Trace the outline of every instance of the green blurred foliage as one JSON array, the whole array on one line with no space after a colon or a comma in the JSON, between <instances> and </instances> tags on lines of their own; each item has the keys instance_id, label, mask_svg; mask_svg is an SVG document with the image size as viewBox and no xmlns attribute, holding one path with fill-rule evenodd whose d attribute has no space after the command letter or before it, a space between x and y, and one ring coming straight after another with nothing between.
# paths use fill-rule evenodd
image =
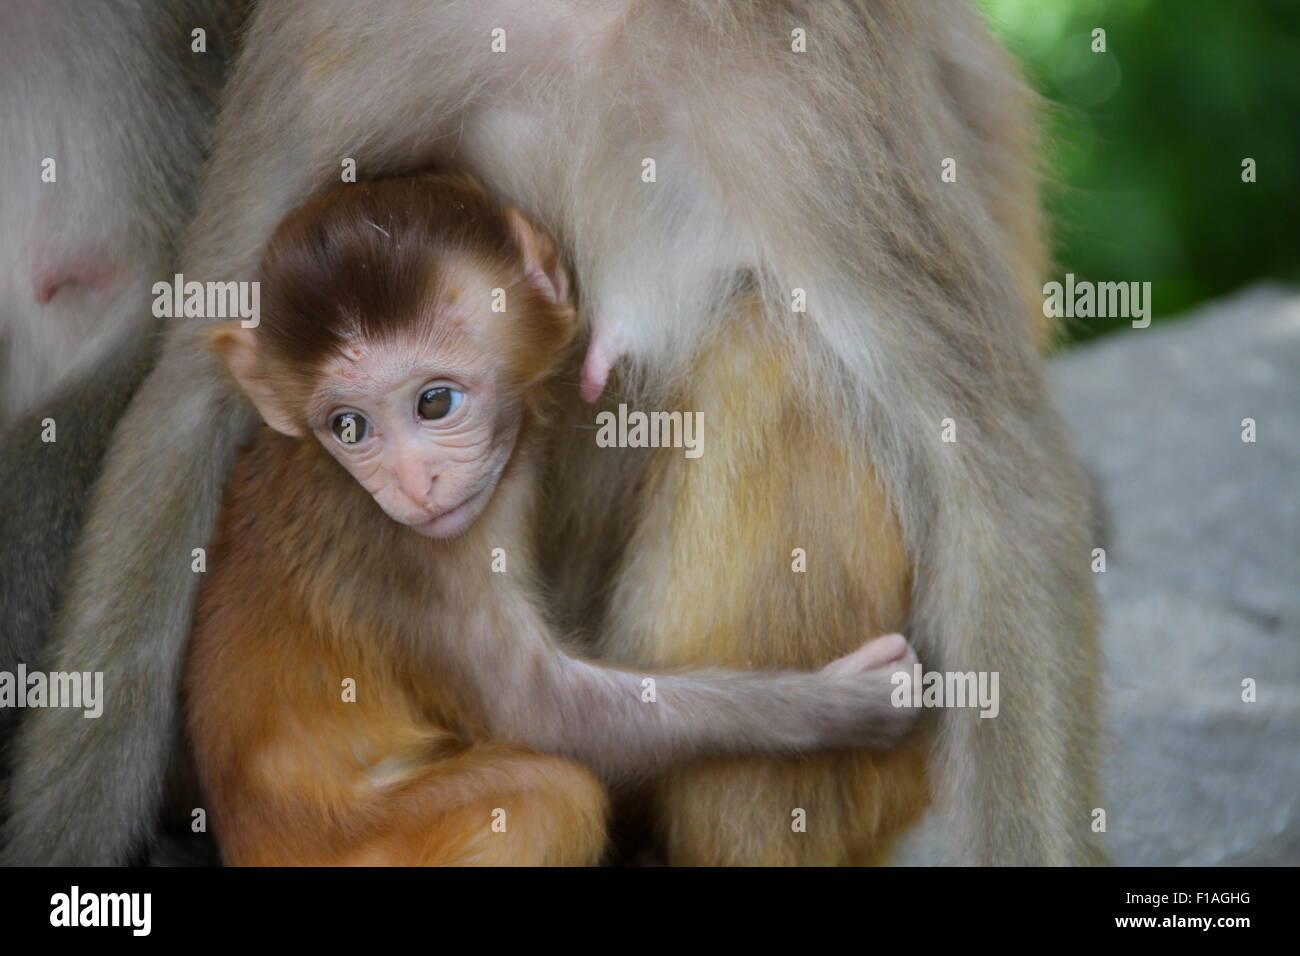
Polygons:
<instances>
[{"instance_id":1,"label":"green blurred foliage","mask_svg":"<svg viewBox=\"0 0 1300 956\"><path fill-rule=\"evenodd\" d=\"M1052 221L1057 274L1098 281L1151 281L1155 317L1168 316L1263 277L1300 281L1300 0L978 0L997 34L1024 63L1031 81L1048 100L1046 151L1049 185L1045 196ZM1125 319L1081 319L1066 330L1078 340L1127 324ZM1247 156L1257 161L1256 183L1242 182L1242 163ZM1106 53L1093 53L1095 28L1105 29Z\"/></svg>"}]
</instances>

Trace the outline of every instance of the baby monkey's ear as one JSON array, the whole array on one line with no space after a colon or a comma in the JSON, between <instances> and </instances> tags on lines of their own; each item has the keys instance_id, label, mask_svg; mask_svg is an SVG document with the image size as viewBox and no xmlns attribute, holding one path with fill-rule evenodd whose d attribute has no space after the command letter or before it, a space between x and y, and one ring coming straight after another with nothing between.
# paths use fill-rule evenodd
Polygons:
<instances>
[{"instance_id":1,"label":"baby monkey's ear","mask_svg":"<svg viewBox=\"0 0 1300 956\"><path fill-rule=\"evenodd\" d=\"M550 235L532 222L517 207L509 206L505 211L507 221L522 251L528 278L540 291L557 304L571 307L570 286L568 276L561 261L557 245Z\"/></svg>"},{"instance_id":2,"label":"baby monkey's ear","mask_svg":"<svg viewBox=\"0 0 1300 956\"><path fill-rule=\"evenodd\" d=\"M205 330L209 350L219 358L269 426L285 435L296 438L303 437L303 432L292 414L285 408L259 351L253 329L244 328L237 319Z\"/></svg>"}]
</instances>

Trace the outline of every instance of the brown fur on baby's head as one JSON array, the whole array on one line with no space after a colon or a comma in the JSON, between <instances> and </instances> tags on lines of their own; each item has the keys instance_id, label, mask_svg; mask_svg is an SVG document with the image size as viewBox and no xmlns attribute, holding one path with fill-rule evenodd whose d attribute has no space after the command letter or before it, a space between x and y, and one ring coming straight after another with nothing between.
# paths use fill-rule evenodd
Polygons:
<instances>
[{"instance_id":1,"label":"brown fur on baby's head","mask_svg":"<svg viewBox=\"0 0 1300 956\"><path fill-rule=\"evenodd\" d=\"M439 340L454 320L494 354L506 388L523 394L555 371L572 341L577 323L566 276L554 241L514 207L504 207L466 172L437 173L334 186L320 192L281 221L266 249L261 266L262 321L256 333L263 360L277 369L277 380L307 384L320 366L357 341L388 343L413 337Z\"/></svg>"}]
</instances>

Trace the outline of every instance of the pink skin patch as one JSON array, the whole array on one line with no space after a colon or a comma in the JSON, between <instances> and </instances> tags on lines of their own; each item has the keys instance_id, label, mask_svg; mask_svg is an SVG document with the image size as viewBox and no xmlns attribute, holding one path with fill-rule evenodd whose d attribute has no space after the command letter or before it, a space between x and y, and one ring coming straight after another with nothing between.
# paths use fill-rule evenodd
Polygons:
<instances>
[{"instance_id":1,"label":"pink skin patch","mask_svg":"<svg viewBox=\"0 0 1300 956\"><path fill-rule=\"evenodd\" d=\"M106 292L112 290L117 278L117 270L111 266L98 261L85 260L81 261L63 260L48 266L37 267L33 273L33 289L35 300L38 304L45 305L51 302L61 289L76 287L97 292Z\"/></svg>"},{"instance_id":2,"label":"pink skin patch","mask_svg":"<svg viewBox=\"0 0 1300 956\"><path fill-rule=\"evenodd\" d=\"M616 347L607 334L598 329L593 334L583 365L580 378L580 396L587 403L593 403L599 399L607 383L610 371L621 355L621 351Z\"/></svg>"}]
</instances>

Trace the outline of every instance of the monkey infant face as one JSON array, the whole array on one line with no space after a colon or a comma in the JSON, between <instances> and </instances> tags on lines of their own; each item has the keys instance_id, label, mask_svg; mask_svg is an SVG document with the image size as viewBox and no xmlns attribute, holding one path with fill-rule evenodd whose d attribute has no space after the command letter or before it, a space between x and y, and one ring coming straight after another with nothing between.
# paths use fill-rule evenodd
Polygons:
<instances>
[{"instance_id":1,"label":"monkey infant face","mask_svg":"<svg viewBox=\"0 0 1300 956\"><path fill-rule=\"evenodd\" d=\"M562 362L577 322L568 280L554 240L514 207L501 207L476 181L462 173L437 173L328 189L286 217L269 242L259 271L267 289L265 322L253 329L229 322L204 332L209 344L270 427L292 438L316 438L394 520L428 537L450 538L465 532L485 509L513 453L525 415L545 402L540 387Z\"/></svg>"},{"instance_id":2,"label":"monkey infant face","mask_svg":"<svg viewBox=\"0 0 1300 956\"><path fill-rule=\"evenodd\" d=\"M317 438L371 495L390 518L430 538L452 538L466 531L485 509L511 456L519 433L523 409L519 402L503 399L492 363L467 348L451 352L415 342L400 344L358 342L325 364L307 408L308 421Z\"/></svg>"}]
</instances>

